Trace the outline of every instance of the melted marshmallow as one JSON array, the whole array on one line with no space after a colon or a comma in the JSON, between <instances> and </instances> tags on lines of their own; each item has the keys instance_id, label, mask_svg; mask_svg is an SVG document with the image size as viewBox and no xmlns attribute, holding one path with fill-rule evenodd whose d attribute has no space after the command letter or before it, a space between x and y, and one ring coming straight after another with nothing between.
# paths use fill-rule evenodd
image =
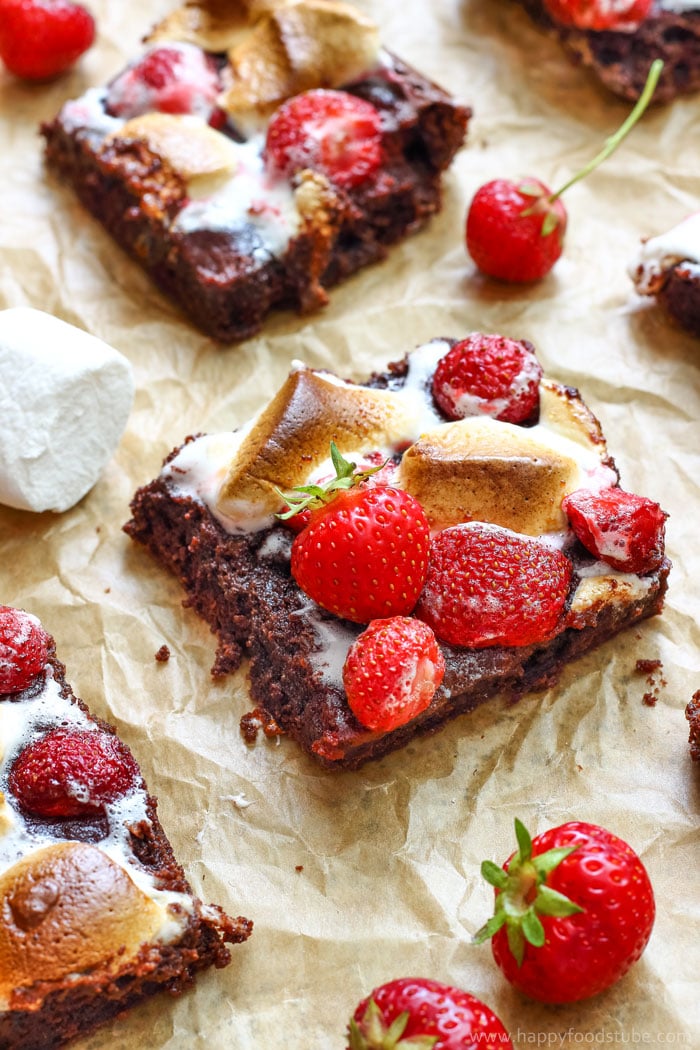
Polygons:
<instances>
[{"instance_id":1,"label":"melted marshmallow","mask_svg":"<svg viewBox=\"0 0 700 1050\"><path fill-rule=\"evenodd\" d=\"M639 294L652 294L658 289L659 281L668 270L684 261L700 268L700 211L687 217L680 223L663 234L649 239L642 244L638 257L628 268Z\"/></svg>"}]
</instances>

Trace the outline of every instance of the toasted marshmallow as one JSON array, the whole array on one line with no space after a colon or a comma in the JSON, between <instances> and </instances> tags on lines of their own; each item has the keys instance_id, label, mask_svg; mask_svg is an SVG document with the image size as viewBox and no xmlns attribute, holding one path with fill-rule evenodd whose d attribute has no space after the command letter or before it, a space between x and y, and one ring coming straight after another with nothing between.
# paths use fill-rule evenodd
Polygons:
<instances>
[{"instance_id":1,"label":"toasted marshmallow","mask_svg":"<svg viewBox=\"0 0 700 1050\"><path fill-rule=\"evenodd\" d=\"M237 450L218 495L217 512L235 522L253 504L258 515L274 514L285 504L277 492L305 484L316 469L328 459L331 440L345 457L366 450L388 448L397 435L410 432L413 422L410 404L387 391L370 389L341 381L332 376L303 367L292 372L279 392L253 423Z\"/></svg>"},{"instance_id":2,"label":"toasted marshmallow","mask_svg":"<svg viewBox=\"0 0 700 1050\"><path fill-rule=\"evenodd\" d=\"M166 42L190 42L210 52L223 53L231 49L250 28L260 15L266 12L270 5L262 0L188 0L183 6L173 11L157 24L145 38L145 42L152 44Z\"/></svg>"},{"instance_id":3,"label":"toasted marshmallow","mask_svg":"<svg viewBox=\"0 0 700 1050\"><path fill-rule=\"evenodd\" d=\"M29 308L20 307L0 311L0 503L19 509L35 511L63 511L73 506L92 488L117 447L131 408L134 390L131 366L124 356L99 339L48 314Z\"/></svg>"},{"instance_id":4,"label":"toasted marshmallow","mask_svg":"<svg viewBox=\"0 0 700 1050\"><path fill-rule=\"evenodd\" d=\"M286 99L301 92L316 88L336 88L357 78L377 64L379 52L379 39L377 26L351 6L334 0L290 0L265 12L252 29L228 54L232 75L231 87L222 95L221 106L234 117L254 111L264 113L272 111Z\"/></svg>"},{"instance_id":5,"label":"toasted marshmallow","mask_svg":"<svg viewBox=\"0 0 700 1050\"><path fill-rule=\"evenodd\" d=\"M0 878L0 897L4 919L0 929L0 997L9 997L14 989L30 986L36 981L53 982L84 973L97 966L116 972L137 953L142 944L153 940L162 923L161 909L138 888L125 870L95 846L76 842L63 842L40 848L6 870Z\"/></svg>"},{"instance_id":6,"label":"toasted marshmallow","mask_svg":"<svg viewBox=\"0 0 700 1050\"><path fill-rule=\"evenodd\" d=\"M4 793L0 791L0 838L9 832L15 826L15 819L12 808L8 804Z\"/></svg>"},{"instance_id":7,"label":"toasted marshmallow","mask_svg":"<svg viewBox=\"0 0 700 1050\"><path fill-rule=\"evenodd\" d=\"M426 433L406 451L399 468L396 483L416 497L422 505L433 530L472 520L486 521L532 537L566 528L566 519L560 507L564 496L590 482L592 475L601 471L609 482L613 479L602 464L607 451L597 421L567 389L548 382L542 389L539 424L529 429L478 415L442 425Z\"/></svg>"},{"instance_id":8,"label":"toasted marshmallow","mask_svg":"<svg viewBox=\"0 0 700 1050\"><path fill-rule=\"evenodd\" d=\"M628 269L639 295L654 295L663 287L669 271L678 264L687 263L693 266L700 266L700 211L690 215L671 229L659 235L644 241L636 259L631 263Z\"/></svg>"},{"instance_id":9,"label":"toasted marshmallow","mask_svg":"<svg viewBox=\"0 0 700 1050\"><path fill-rule=\"evenodd\" d=\"M627 608L636 600L642 599L651 585L651 579L634 575L611 571L610 566L601 566L601 575L584 576L579 581L566 617L565 626L582 629L595 623L601 609L611 607L617 604Z\"/></svg>"},{"instance_id":10,"label":"toasted marshmallow","mask_svg":"<svg viewBox=\"0 0 700 1050\"><path fill-rule=\"evenodd\" d=\"M229 176L235 172L237 161L237 150L232 140L214 129L197 117L185 114L175 114L152 112L135 117L127 121L111 134L108 138L137 139L144 140L151 151L166 160L174 170L188 182L188 189L192 190L192 183L204 178L209 183L214 176Z\"/></svg>"}]
</instances>

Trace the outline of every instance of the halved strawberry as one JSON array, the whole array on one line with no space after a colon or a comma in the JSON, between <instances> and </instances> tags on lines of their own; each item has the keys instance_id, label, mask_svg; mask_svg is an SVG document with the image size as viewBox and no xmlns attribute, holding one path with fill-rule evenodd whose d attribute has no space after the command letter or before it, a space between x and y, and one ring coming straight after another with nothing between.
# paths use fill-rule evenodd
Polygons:
<instances>
[{"instance_id":1,"label":"halved strawberry","mask_svg":"<svg viewBox=\"0 0 700 1050\"><path fill-rule=\"evenodd\" d=\"M573 570L569 558L534 539L491 524L472 522L444 529L432 540L426 583L414 613L431 626L438 638L457 646L481 647L496 646L523 646L545 641L556 633L568 593Z\"/></svg>"},{"instance_id":2,"label":"halved strawberry","mask_svg":"<svg viewBox=\"0 0 700 1050\"><path fill-rule=\"evenodd\" d=\"M584 546L597 557L620 571L641 574L652 572L660 566L664 558L665 521L668 516L657 503L647 498L616 488L608 488L597 492L581 489L569 494L562 502L562 508L569 518L573 531Z\"/></svg>"},{"instance_id":3,"label":"halved strawberry","mask_svg":"<svg viewBox=\"0 0 700 1050\"><path fill-rule=\"evenodd\" d=\"M543 373L531 343L507 338L502 336L474 333L453 346L438 362L432 381L432 394L436 403L449 420L453 420L478 415L488 415L498 420L518 424L533 419L537 414L539 403L539 384Z\"/></svg>"},{"instance_id":4,"label":"halved strawberry","mask_svg":"<svg viewBox=\"0 0 700 1050\"><path fill-rule=\"evenodd\" d=\"M349 650L343 670L343 681L349 705L359 722L370 729L388 732L408 722L428 707L437 688L443 679L445 668L444 659L431 628L426 624L413 618L396 616L390 618L373 620Z\"/></svg>"},{"instance_id":5,"label":"halved strawberry","mask_svg":"<svg viewBox=\"0 0 700 1050\"><path fill-rule=\"evenodd\" d=\"M0 693L14 693L25 689L43 669L47 660L49 637L37 619L24 611L5 606L0 606Z\"/></svg>"},{"instance_id":6,"label":"halved strawberry","mask_svg":"<svg viewBox=\"0 0 700 1050\"><path fill-rule=\"evenodd\" d=\"M339 187L355 187L373 176L382 162L381 115L372 104L358 97L342 91L319 89L306 92L287 100L271 118L266 138L265 155L269 164L289 177L306 168L320 171Z\"/></svg>"},{"instance_id":7,"label":"halved strawberry","mask_svg":"<svg viewBox=\"0 0 700 1050\"><path fill-rule=\"evenodd\" d=\"M127 793L133 786L138 775L138 768L128 749L117 737L105 732L57 728L23 750L12 765L8 782L11 791L23 809L37 816L63 818L94 815L100 812L106 804Z\"/></svg>"},{"instance_id":8,"label":"halved strawberry","mask_svg":"<svg viewBox=\"0 0 700 1050\"><path fill-rule=\"evenodd\" d=\"M551 17L561 24L581 29L600 31L605 30L632 31L637 28L649 14L653 0L544 0L544 6Z\"/></svg>"}]
</instances>

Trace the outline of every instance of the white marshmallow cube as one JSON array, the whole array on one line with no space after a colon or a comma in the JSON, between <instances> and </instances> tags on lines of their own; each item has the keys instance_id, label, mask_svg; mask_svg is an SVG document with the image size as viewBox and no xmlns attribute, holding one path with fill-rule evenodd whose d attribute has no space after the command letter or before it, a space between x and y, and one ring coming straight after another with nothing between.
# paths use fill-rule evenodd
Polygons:
<instances>
[{"instance_id":1,"label":"white marshmallow cube","mask_svg":"<svg viewBox=\"0 0 700 1050\"><path fill-rule=\"evenodd\" d=\"M135 390L130 362L105 342L68 323L33 308L19 307L0 311L0 503L18 509L36 511L64 511L76 504L93 486L118 445L131 409Z\"/></svg>"}]
</instances>

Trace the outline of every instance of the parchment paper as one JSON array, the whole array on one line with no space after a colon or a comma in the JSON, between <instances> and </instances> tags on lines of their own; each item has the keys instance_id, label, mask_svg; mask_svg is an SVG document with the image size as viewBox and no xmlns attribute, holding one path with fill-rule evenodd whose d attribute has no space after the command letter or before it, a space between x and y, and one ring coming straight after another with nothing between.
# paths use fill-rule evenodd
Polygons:
<instances>
[{"instance_id":1,"label":"parchment paper","mask_svg":"<svg viewBox=\"0 0 700 1050\"><path fill-rule=\"evenodd\" d=\"M71 682L95 713L116 723L159 799L162 821L197 893L255 921L254 933L227 970L209 973L180 1001L160 997L81 1043L82 1047L330 1050L343 1047L345 1024L358 999L393 976L422 975L460 985L487 1001L509 1027L515 1047L612 1045L699 1046L697 831L700 770L691 766L683 708L699 685L700 345L635 297L624 268L642 236L662 231L699 206L700 96L653 110L611 161L567 194L570 222L565 255L549 278L532 288L503 287L479 278L462 247L466 204L488 178L530 174L556 186L595 154L629 110L597 87L505 0L364 1L363 7L379 22L384 43L475 107L469 140L446 180L445 209L428 229L396 249L392 257L337 288L326 311L304 320L287 313L273 318L260 338L224 350L195 331L43 167L37 125L91 84L100 84L135 53L142 33L172 6L164 0L93 1L99 40L73 73L49 85L26 87L0 72L0 306L33 305L85 328L126 353L136 369L137 400L121 445L93 491L63 516L0 510L1 600L35 612L55 636ZM237 731L240 715L250 708L244 669L223 684L211 683L214 640L197 616L183 609L178 585L120 532L134 488L156 476L163 456L189 432L235 427L278 388L294 357L360 379L426 339L491 330L533 341L548 375L579 387L603 424L626 487L657 499L669 513L668 549L674 564L665 612L571 666L556 688L509 706L499 698L440 732L354 774L332 774L314 766L287 740L246 747ZM659 905L655 929L643 959L611 992L577 1006L549 1008L528 1002L502 980L487 946L474 948L469 939L491 911L491 891L478 874L483 857L503 861L511 850L515 815L535 832L572 818L599 822L632 843L649 869ZM652 707L642 701L651 686L635 669L637 659L662 660ZM153 656L165 642L173 655L164 665Z\"/></svg>"}]
</instances>

